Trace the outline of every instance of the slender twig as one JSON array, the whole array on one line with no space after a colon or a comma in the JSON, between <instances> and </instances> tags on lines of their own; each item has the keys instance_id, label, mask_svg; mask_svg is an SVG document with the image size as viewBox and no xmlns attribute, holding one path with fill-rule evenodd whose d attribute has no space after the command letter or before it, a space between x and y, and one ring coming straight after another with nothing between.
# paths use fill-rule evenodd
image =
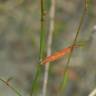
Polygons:
<instances>
[{"instance_id":1,"label":"slender twig","mask_svg":"<svg viewBox=\"0 0 96 96\"><path fill-rule=\"evenodd\" d=\"M93 90L92 91L88 96L96 96L96 88Z\"/></svg>"},{"instance_id":2,"label":"slender twig","mask_svg":"<svg viewBox=\"0 0 96 96\"><path fill-rule=\"evenodd\" d=\"M40 51L39 60L41 61L43 57L44 51L45 45L44 47L45 43L45 33L44 28L45 30L44 25L44 15L45 17L44 10L44 0L40 0L41 10L40 14L41 12L41 27L40 31L41 29L40 36ZM41 63L37 64L35 77L32 83L32 86L30 96L32 96L36 88L39 77L39 76L41 72L41 64L39 64Z\"/></svg>"},{"instance_id":3,"label":"slender twig","mask_svg":"<svg viewBox=\"0 0 96 96\"><path fill-rule=\"evenodd\" d=\"M19 96L22 96L20 92L15 88L7 82L4 80L0 78L0 82L1 80L5 85L6 83L6 87L7 86Z\"/></svg>"},{"instance_id":4,"label":"slender twig","mask_svg":"<svg viewBox=\"0 0 96 96\"><path fill-rule=\"evenodd\" d=\"M64 75L63 82L61 82L60 89L61 93L64 88L65 75L67 72L67 68L68 70L69 65L72 55L74 47L72 47L76 44L78 36L80 32L80 30L82 26L84 20L87 10L87 0L84 0L84 8L82 16L81 16L79 25L77 29L75 37L72 44L71 51L68 57L65 68Z\"/></svg>"},{"instance_id":5,"label":"slender twig","mask_svg":"<svg viewBox=\"0 0 96 96\"><path fill-rule=\"evenodd\" d=\"M50 56L51 54L51 50L52 40L54 29L54 24L55 10L55 3L56 1L55 0L51 0L51 5L49 15L50 20L49 23L49 31L48 36L47 49L47 56ZM47 63L45 66L44 80L43 84L42 95L42 96L46 96L47 89L48 77L49 65L51 64Z\"/></svg>"}]
</instances>

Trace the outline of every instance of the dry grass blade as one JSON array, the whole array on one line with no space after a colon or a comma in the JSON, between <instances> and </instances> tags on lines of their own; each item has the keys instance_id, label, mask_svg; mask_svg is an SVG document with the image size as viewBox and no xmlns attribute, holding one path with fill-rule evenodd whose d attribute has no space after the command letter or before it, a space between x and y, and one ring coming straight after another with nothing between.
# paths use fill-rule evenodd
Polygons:
<instances>
[{"instance_id":1,"label":"dry grass blade","mask_svg":"<svg viewBox=\"0 0 96 96\"><path fill-rule=\"evenodd\" d=\"M17 90L17 89L13 87L13 86L8 83L8 81L6 81L0 78L0 82L1 80L5 85L6 83L6 87L7 86L13 91L18 95L16 96L22 96L20 92L18 91Z\"/></svg>"}]
</instances>

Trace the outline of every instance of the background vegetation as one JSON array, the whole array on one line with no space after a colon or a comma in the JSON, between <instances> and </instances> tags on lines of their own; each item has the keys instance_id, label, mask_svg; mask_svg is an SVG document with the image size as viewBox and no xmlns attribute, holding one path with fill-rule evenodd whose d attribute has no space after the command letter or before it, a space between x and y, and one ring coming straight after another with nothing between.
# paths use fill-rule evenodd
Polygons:
<instances>
[{"instance_id":1,"label":"background vegetation","mask_svg":"<svg viewBox=\"0 0 96 96\"><path fill-rule=\"evenodd\" d=\"M36 67L39 61L39 56L40 34L40 4L39 0L0 0L0 78L2 78L6 80L11 77L13 78L10 82L14 86L25 96L29 95L29 94L36 71ZM96 88L96 54L96 20L96 0L89 0L88 3L88 11L85 19L79 36L78 41L82 41L87 43L85 45L83 48L79 48L75 50L72 56L70 64L68 71L69 71L67 75L68 79L66 83L66 88L64 92L63 96L88 96L89 93L95 88ZM83 0L56 0L55 26L55 29L53 34L52 53L62 49L71 44L74 38L77 26L81 16L83 8ZM47 92L48 96L55 96L58 92L59 87L58 87L63 77L64 69L67 56L64 57L56 61L51 63L51 66L49 74L48 88ZM0 96L16 96L13 91L1 82L0 83ZM42 92L43 78L44 68L42 68L42 74L40 74L39 81L37 85L40 85L36 89L37 96L41 96ZM45 17L46 23L49 19L48 18L48 12L50 8L50 0L46 0L44 4L47 16ZM45 42L47 42L47 38L48 34L47 31L49 30L45 27L46 32L45 36L46 40ZM46 53L46 47L45 45L45 55ZM49 24L44 24L47 25Z\"/></svg>"}]
</instances>

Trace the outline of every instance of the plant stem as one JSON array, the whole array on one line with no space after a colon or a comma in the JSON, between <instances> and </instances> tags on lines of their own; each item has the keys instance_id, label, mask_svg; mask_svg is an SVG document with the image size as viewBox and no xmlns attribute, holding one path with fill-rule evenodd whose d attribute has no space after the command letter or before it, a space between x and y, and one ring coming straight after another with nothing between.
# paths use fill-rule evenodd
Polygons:
<instances>
[{"instance_id":1,"label":"plant stem","mask_svg":"<svg viewBox=\"0 0 96 96\"><path fill-rule=\"evenodd\" d=\"M41 62L42 59L44 54L45 42L45 37L44 24L44 15L45 17L44 10L45 12L44 7L44 0L41 0L41 27L40 40L40 57L39 58Z\"/></svg>"},{"instance_id":2,"label":"plant stem","mask_svg":"<svg viewBox=\"0 0 96 96\"><path fill-rule=\"evenodd\" d=\"M61 93L64 88L64 84L66 77L65 79L65 75L69 66L69 65L72 55L74 47L73 47L77 41L78 36L80 32L80 30L82 26L84 20L87 10L87 0L84 0L84 8L82 16L81 16L79 25L77 29L75 37L72 44L71 51L68 57L65 68L63 80L61 83L60 88ZM60 94L59 93L59 95L60 95Z\"/></svg>"},{"instance_id":3,"label":"plant stem","mask_svg":"<svg viewBox=\"0 0 96 96\"><path fill-rule=\"evenodd\" d=\"M51 5L49 15L50 20L49 21L49 29L48 38L47 42L48 40L47 45L47 56L50 56L51 54L51 52L52 40L54 29L54 24L55 10L55 3L56 1L55 0L51 0ZM45 68L44 79L42 92L42 96L46 96L47 89L48 77L49 68L50 64L48 62L45 66Z\"/></svg>"},{"instance_id":4,"label":"plant stem","mask_svg":"<svg viewBox=\"0 0 96 96\"><path fill-rule=\"evenodd\" d=\"M41 27L40 31L41 29L40 36L40 51L39 60L41 61L43 57L44 53L45 43L45 33L44 28L45 30L44 25L44 14L45 16L44 11L44 0L42 0L40 1L41 7L41 13L40 11L41 15ZM34 79L32 83L32 86L30 96L32 96L36 88L36 86L39 86L37 85L39 77L41 73L41 65L39 64L37 64L36 69L36 73Z\"/></svg>"}]
</instances>

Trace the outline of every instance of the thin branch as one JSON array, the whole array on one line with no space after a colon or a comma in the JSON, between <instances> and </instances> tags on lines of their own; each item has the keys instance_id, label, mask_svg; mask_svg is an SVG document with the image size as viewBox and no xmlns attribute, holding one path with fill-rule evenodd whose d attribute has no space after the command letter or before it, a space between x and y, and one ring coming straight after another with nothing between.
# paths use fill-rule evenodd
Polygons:
<instances>
[{"instance_id":1,"label":"thin branch","mask_svg":"<svg viewBox=\"0 0 96 96\"><path fill-rule=\"evenodd\" d=\"M55 5L56 1L55 0L51 0L51 5L49 15L50 20L49 25L49 31L48 36L47 49L47 56L50 56L51 54L51 50L52 40L54 29L54 24L55 10ZM48 77L49 66L50 64L49 63L45 65L45 68L44 79L42 92L42 96L46 96L47 89Z\"/></svg>"},{"instance_id":2,"label":"thin branch","mask_svg":"<svg viewBox=\"0 0 96 96\"><path fill-rule=\"evenodd\" d=\"M6 81L0 78L0 82L1 80L5 85L6 83L6 87L7 86L19 96L22 96L20 92L15 88Z\"/></svg>"},{"instance_id":3,"label":"thin branch","mask_svg":"<svg viewBox=\"0 0 96 96\"><path fill-rule=\"evenodd\" d=\"M61 82L60 89L61 92L64 88L64 85L65 75L67 72L67 68L68 70L69 65L72 55L74 47L72 47L76 44L78 36L80 32L80 30L82 26L84 20L87 10L87 0L84 0L84 8L83 13L80 19L79 25L77 29L75 37L72 44L71 51L68 57L65 68L63 82Z\"/></svg>"}]
</instances>

